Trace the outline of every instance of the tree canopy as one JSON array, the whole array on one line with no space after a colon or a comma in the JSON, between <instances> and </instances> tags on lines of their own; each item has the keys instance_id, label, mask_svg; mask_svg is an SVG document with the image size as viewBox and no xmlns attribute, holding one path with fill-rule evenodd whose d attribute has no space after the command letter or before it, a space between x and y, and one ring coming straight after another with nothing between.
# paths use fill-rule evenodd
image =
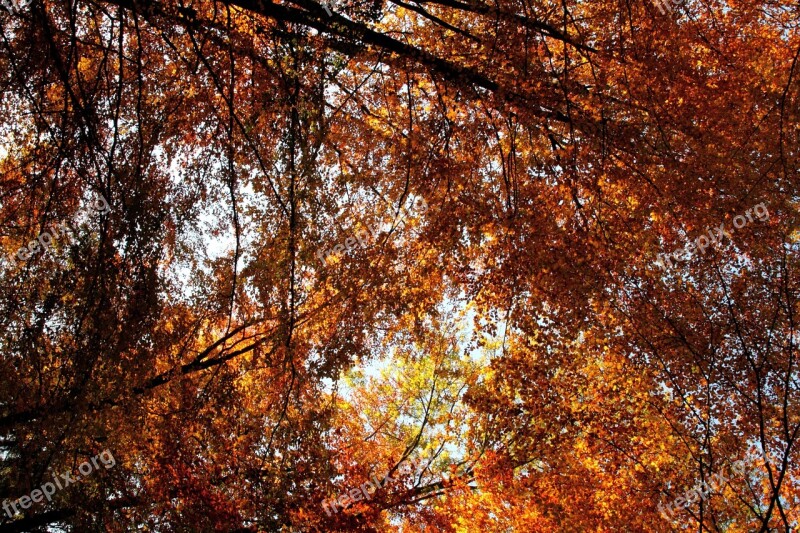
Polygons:
<instances>
[{"instance_id":1,"label":"tree canopy","mask_svg":"<svg viewBox=\"0 0 800 533\"><path fill-rule=\"evenodd\" d=\"M790 531L800 527L800 360L800 259L799 228L800 8L788 0L559 0L232 0L228 1L8 0L0 9L0 497L12 503L108 449L116 460L40 501L0 514L0 531L714 531Z\"/></svg>"}]
</instances>

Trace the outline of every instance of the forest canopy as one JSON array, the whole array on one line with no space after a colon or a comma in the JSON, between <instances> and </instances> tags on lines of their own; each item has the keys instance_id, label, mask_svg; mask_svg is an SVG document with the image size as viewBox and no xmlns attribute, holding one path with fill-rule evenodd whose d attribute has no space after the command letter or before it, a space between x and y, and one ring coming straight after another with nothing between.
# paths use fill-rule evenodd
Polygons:
<instances>
[{"instance_id":1,"label":"forest canopy","mask_svg":"<svg viewBox=\"0 0 800 533\"><path fill-rule=\"evenodd\" d=\"M281 531L606 532L617 531L786 532L800 528L800 360L799 195L800 6L785 0L535 0L178 0L3 0L0 17L0 531Z\"/></svg>"}]
</instances>

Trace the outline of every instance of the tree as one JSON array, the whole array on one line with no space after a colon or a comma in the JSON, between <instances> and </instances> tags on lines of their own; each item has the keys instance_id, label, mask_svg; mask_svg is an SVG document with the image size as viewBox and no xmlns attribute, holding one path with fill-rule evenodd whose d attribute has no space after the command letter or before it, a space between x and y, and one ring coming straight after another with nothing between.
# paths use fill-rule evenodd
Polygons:
<instances>
[{"instance_id":1,"label":"tree","mask_svg":"<svg viewBox=\"0 0 800 533\"><path fill-rule=\"evenodd\" d=\"M0 212L2 267L0 357L0 498L13 502L106 449L115 454L114 468L100 468L48 499L3 515L0 530L303 531L607 531L611 530L788 531L798 523L797 279L798 13L790 2L639 4L612 2L423 1L157 2L37 2L3 8ZM691 491L722 476L703 496Z\"/></svg>"}]
</instances>

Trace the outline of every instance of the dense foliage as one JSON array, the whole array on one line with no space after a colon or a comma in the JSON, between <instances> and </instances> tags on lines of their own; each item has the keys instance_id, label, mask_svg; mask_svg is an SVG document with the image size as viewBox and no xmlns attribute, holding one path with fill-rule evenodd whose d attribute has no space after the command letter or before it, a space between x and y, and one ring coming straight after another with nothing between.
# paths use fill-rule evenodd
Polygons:
<instances>
[{"instance_id":1,"label":"dense foliage","mask_svg":"<svg viewBox=\"0 0 800 533\"><path fill-rule=\"evenodd\" d=\"M788 531L800 526L800 471L796 460L800 428L798 195L800 7L786 0L585 1L465 0L228 1L34 0L27 6L9 1L0 13L0 499L12 502L106 450L117 460L46 499L0 516L0 531L755 531ZM691 490L703 482L715 487L701 496Z\"/></svg>"}]
</instances>

